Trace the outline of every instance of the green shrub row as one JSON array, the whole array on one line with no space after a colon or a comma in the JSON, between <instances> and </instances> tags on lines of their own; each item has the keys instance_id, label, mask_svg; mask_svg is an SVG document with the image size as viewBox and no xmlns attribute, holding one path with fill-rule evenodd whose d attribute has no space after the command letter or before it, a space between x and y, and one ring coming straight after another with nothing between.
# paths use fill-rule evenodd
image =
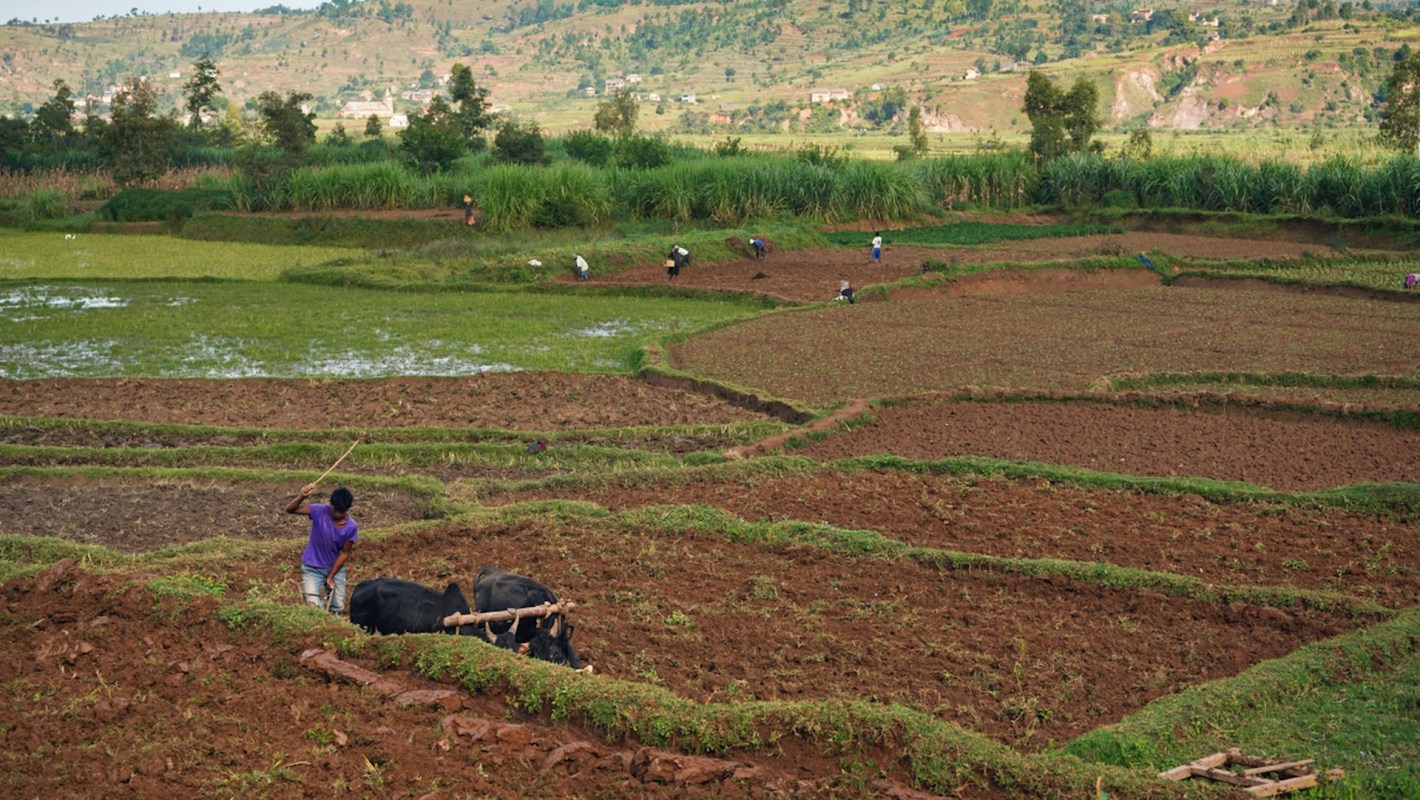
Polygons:
<instances>
[{"instance_id":1,"label":"green shrub row","mask_svg":"<svg viewBox=\"0 0 1420 800\"><path fill-rule=\"evenodd\" d=\"M197 188L182 190L164 190L145 188L130 188L119 192L99 209L98 217L103 220L119 222L162 221L180 221L191 217L199 211L233 208L234 198L230 191L220 188Z\"/></svg>"},{"instance_id":2,"label":"green shrub row","mask_svg":"<svg viewBox=\"0 0 1420 800\"><path fill-rule=\"evenodd\" d=\"M1340 157L1307 168L1279 161L1249 164L1230 157L1110 159L1093 153L1063 157L1038 168L1022 153L1005 153L897 162L803 159L785 155L742 155L713 158L683 158L647 170L562 161L549 166L502 165L483 169L474 160L463 160L452 170L426 177L392 160L339 162L293 170L260 187L240 177L230 180L238 207L247 210L305 210L457 207L465 193L473 194L487 226L498 231L600 224L616 219L710 220L721 224L788 213L826 219L863 218L895 221L962 205L1008 208L1037 204L1070 206L1165 207L1266 214L1327 214L1342 217L1413 216L1420 211L1420 159L1404 154L1374 168Z\"/></svg>"},{"instance_id":3,"label":"green shrub row","mask_svg":"<svg viewBox=\"0 0 1420 800\"><path fill-rule=\"evenodd\" d=\"M1266 161L1253 165L1229 157L1159 158L1145 160L1109 159L1093 153L1058 158L1042 169L1035 198L1042 204L1074 207L1098 205L1160 207L1267 214L1316 214L1349 218L1391 216L1415 217L1420 211L1420 158L1402 154L1373 169L1352 158L1338 157L1306 168L1290 163Z\"/></svg>"}]
</instances>

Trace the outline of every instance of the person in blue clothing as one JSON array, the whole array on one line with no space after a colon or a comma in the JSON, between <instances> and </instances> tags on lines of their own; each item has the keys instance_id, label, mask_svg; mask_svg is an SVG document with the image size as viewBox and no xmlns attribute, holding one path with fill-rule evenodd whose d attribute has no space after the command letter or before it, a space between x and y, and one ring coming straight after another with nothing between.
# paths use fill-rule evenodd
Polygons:
<instances>
[{"instance_id":1,"label":"person in blue clothing","mask_svg":"<svg viewBox=\"0 0 1420 800\"><path fill-rule=\"evenodd\" d=\"M753 254L756 259L763 257L766 254L767 250L766 244L760 239L756 237L755 238L751 238L749 242L753 250Z\"/></svg>"},{"instance_id":2,"label":"person in blue clothing","mask_svg":"<svg viewBox=\"0 0 1420 800\"><path fill-rule=\"evenodd\" d=\"M328 504L306 502L314 490L314 484L307 484L285 509L288 514L309 516L311 523L309 539L302 557L302 594L306 604L318 608L326 608L332 615L344 612L347 581L346 567L358 537L358 524L348 513L353 503L353 496L348 488L340 487L332 492Z\"/></svg>"},{"instance_id":3,"label":"person in blue clothing","mask_svg":"<svg viewBox=\"0 0 1420 800\"><path fill-rule=\"evenodd\" d=\"M870 256L873 263L881 263L883 244L883 239L880 232L876 232L871 242Z\"/></svg>"}]
</instances>

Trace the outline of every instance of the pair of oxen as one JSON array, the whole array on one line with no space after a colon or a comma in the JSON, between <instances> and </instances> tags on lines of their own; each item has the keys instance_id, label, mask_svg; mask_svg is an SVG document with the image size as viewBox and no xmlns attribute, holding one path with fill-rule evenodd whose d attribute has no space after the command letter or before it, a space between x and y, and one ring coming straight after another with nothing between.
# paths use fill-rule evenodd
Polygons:
<instances>
[{"instance_id":1,"label":"pair of oxen","mask_svg":"<svg viewBox=\"0 0 1420 800\"><path fill-rule=\"evenodd\" d=\"M573 628L563 613L553 613L541 618L446 627L443 621L452 614L470 614L469 603L456 583L450 583L442 594L416 583L390 578L379 578L360 582L355 588L350 601L350 620L368 632L381 634L442 633L477 636L496 646L524 653L536 658L577 669L582 666L572 644ZM558 603L556 595L533 579L510 573L493 566L483 566L474 581L475 604L478 611L501 611Z\"/></svg>"}]
</instances>

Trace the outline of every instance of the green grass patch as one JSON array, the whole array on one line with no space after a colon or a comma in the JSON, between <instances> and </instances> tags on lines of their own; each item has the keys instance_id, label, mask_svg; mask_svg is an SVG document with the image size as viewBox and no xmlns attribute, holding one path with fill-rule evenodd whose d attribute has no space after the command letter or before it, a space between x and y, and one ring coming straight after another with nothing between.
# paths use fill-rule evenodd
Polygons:
<instances>
[{"instance_id":1,"label":"green grass patch","mask_svg":"<svg viewBox=\"0 0 1420 800\"><path fill-rule=\"evenodd\" d=\"M722 228L706 225L668 226L652 223L624 223L609 229L562 229L511 235L465 235L439 238L405 246L387 246L361 257L334 261L324 265L296 269L284 274L286 279L325 284L407 289L464 287L481 283L529 284L572 273L575 254L586 258L593 278L637 267L659 266L673 243L690 249L697 264L745 258L749 255L748 240L753 236L763 237L781 251L824 246L825 240L807 224L790 221L774 221L752 226ZM627 287L543 286L543 290L588 293L611 290L625 296L697 296L710 300L725 293L686 290L678 287ZM543 265L535 268L528 263L535 260Z\"/></svg>"},{"instance_id":2,"label":"green grass patch","mask_svg":"<svg viewBox=\"0 0 1420 800\"><path fill-rule=\"evenodd\" d=\"M395 314L388 294L360 289L270 284L145 282L141 283L94 283L81 286L34 284L12 286L10 312L0 322L0 376L12 378L135 376L204 378L263 377L380 377L396 375L473 375L487 370L542 369L611 373L630 372L640 344L654 337L744 315L758 308L756 303L729 299L714 304L675 298L588 297L518 292L484 293L418 293L401 296Z\"/></svg>"},{"instance_id":3,"label":"green grass patch","mask_svg":"<svg viewBox=\"0 0 1420 800\"><path fill-rule=\"evenodd\" d=\"M594 441L610 446L616 442L653 443L661 440L713 438L740 443L754 442L785 429L785 424L771 421L758 421L712 424L586 428L571 430L532 431L489 428L370 428L276 429L104 420L9 416L0 415L0 433L52 433L61 436L145 439L179 438L187 446L209 445L218 447L259 446L289 443L340 445L336 455L342 453L356 432L365 434L371 443L417 445L500 444L516 443L520 445L535 441L574 446Z\"/></svg>"},{"instance_id":4,"label":"green grass patch","mask_svg":"<svg viewBox=\"0 0 1420 800\"><path fill-rule=\"evenodd\" d=\"M367 215L295 214L247 215L216 213L198 213L182 224L178 235L185 240L264 243L275 245L336 246L346 248L402 248L450 238L473 238L481 235L462 226L462 219L451 214L448 218L376 217Z\"/></svg>"},{"instance_id":5,"label":"green grass patch","mask_svg":"<svg viewBox=\"0 0 1420 800\"><path fill-rule=\"evenodd\" d=\"M364 469L501 469L537 472L581 470L606 474L627 470L676 468L679 462L667 453L577 444L550 448L533 456L523 444L394 444L370 443L357 448L342 464L344 471L357 473ZM202 445L182 447L69 447L0 445L0 463L59 466L64 465L170 467L192 468L235 465L281 469L319 469L337 459L344 451L344 442L321 444L292 442L241 447Z\"/></svg>"},{"instance_id":6,"label":"green grass patch","mask_svg":"<svg viewBox=\"0 0 1420 800\"><path fill-rule=\"evenodd\" d=\"M991 242L1122 233L1124 228L1091 224L1057 224L1035 225L965 221L946 224L884 231L884 240L887 245L915 245L924 246L947 245L958 246L983 244ZM836 245L866 247L872 236L858 231L840 231L826 234L825 238Z\"/></svg>"},{"instance_id":7,"label":"green grass patch","mask_svg":"<svg viewBox=\"0 0 1420 800\"><path fill-rule=\"evenodd\" d=\"M46 279L112 280L141 278L204 279L266 281L275 279L283 270L360 255L356 249L329 247L295 247L266 244L195 242L160 235L148 236L78 233L71 240L59 231L21 231L0 228L0 281Z\"/></svg>"},{"instance_id":8,"label":"green grass patch","mask_svg":"<svg viewBox=\"0 0 1420 800\"><path fill-rule=\"evenodd\" d=\"M218 580L199 575L181 574L154 577L148 581L148 588L156 599L175 598L184 601L190 601L201 596L221 598L227 590L226 584Z\"/></svg>"},{"instance_id":9,"label":"green grass patch","mask_svg":"<svg viewBox=\"0 0 1420 800\"><path fill-rule=\"evenodd\" d=\"M1233 745L1255 754L1293 759L1314 758L1321 770L1339 767L1347 770L1346 778L1309 793L1308 797L1341 798L1392 798L1420 796L1420 660L1420 609L1410 609L1367 629L1303 647L1286 656L1254 666L1235 677L1208 683L1158 700L1119 723L1081 735L1063 749L1091 762L1163 770Z\"/></svg>"},{"instance_id":10,"label":"green grass patch","mask_svg":"<svg viewBox=\"0 0 1420 800\"><path fill-rule=\"evenodd\" d=\"M1323 288L1350 288L1394 293L1405 296L1403 281L1406 274L1420 271L1420 259L1372 259L1351 257L1331 259L1308 258L1279 261L1235 261L1216 267L1206 265L1184 264L1176 265L1181 271L1169 277L1171 281L1189 277L1230 278L1253 278L1279 284Z\"/></svg>"}]
</instances>

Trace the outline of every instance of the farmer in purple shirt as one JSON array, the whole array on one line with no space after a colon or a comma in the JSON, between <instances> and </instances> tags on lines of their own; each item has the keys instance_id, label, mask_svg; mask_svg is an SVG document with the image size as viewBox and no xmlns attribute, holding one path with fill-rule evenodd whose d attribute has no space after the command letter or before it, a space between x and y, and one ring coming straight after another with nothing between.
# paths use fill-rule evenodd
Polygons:
<instances>
[{"instance_id":1,"label":"farmer in purple shirt","mask_svg":"<svg viewBox=\"0 0 1420 800\"><path fill-rule=\"evenodd\" d=\"M304 487L285 509L287 513L310 516L311 522L309 540L302 557L302 591L305 602L312 607L325 608L328 601L330 614L340 614L344 611L347 579L345 567L358 536L358 524L347 513L353 503L352 493L345 487L338 488L331 493L329 505L316 503L304 504L315 488L312 483Z\"/></svg>"}]
</instances>

